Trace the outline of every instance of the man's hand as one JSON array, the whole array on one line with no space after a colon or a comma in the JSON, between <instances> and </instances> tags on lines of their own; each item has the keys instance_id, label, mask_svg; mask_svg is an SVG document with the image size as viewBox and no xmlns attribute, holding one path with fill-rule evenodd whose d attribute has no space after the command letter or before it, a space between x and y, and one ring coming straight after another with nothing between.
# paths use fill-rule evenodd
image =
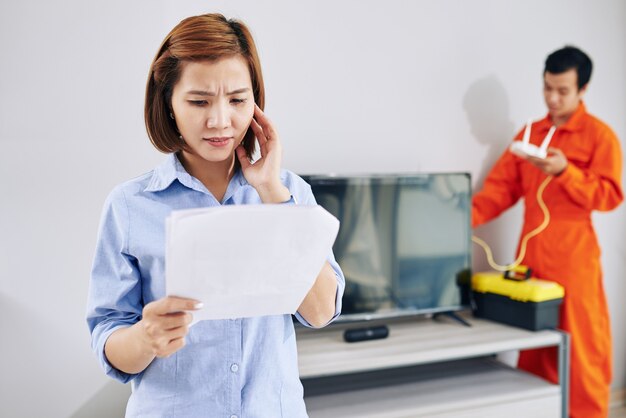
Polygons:
<instances>
[{"instance_id":1,"label":"man's hand","mask_svg":"<svg viewBox=\"0 0 626 418\"><path fill-rule=\"evenodd\" d=\"M538 168L543 172L548 175L557 176L561 174L566 168L568 164L567 158L561 150L557 148L548 148L548 155L544 159L533 157L528 157L525 159Z\"/></svg>"}]
</instances>

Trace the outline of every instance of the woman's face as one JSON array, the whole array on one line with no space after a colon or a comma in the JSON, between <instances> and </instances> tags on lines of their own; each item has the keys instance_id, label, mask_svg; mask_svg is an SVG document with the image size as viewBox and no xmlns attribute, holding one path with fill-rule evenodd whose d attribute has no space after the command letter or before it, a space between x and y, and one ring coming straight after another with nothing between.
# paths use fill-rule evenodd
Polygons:
<instances>
[{"instance_id":1,"label":"woman's face","mask_svg":"<svg viewBox=\"0 0 626 418\"><path fill-rule=\"evenodd\" d=\"M234 157L234 150L241 142L250 125L254 110L254 98L250 73L245 59L239 55L214 61L183 62L180 78L173 88L172 99L173 114L179 131L185 142L191 149L193 153L208 162L224 162Z\"/></svg>"}]
</instances>

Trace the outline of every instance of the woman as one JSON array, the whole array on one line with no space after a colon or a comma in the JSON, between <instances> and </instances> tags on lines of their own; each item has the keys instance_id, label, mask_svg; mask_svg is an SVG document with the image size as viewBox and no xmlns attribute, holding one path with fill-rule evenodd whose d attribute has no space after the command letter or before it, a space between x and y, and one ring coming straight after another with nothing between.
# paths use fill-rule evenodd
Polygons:
<instances>
[{"instance_id":1,"label":"woman","mask_svg":"<svg viewBox=\"0 0 626 418\"><path fill-rule=\"evenodd\" d=\"M145 120L148 134L156 149L169 154L165 162L151 172L116 187L105 202L91 279L87 319L92 336L92 346L107 374L123 382L132 381L132 393L126 410L126 416L211 417L304 417L306 413L298 370L294 328L290 315L257 317L218 321L201 321L189 329L193 310L201 308L201 301L165 296L164 265L164 220L172 210L234 204L291 203L316 204L310 188L298 175L280 169L281 145L276 130L264 113L264 88L260 64L253 39L244 24L216 13L183 19L165 38L152 64L146 91ZM339 315L344 284L342 272L331 255L296 313L298 320L306 326L319 327L327 324ZM255 136L260 146L260 158L254 162ZM233 234L245 239L245 231L234 230Z\"/></svg>"}]
</instances>

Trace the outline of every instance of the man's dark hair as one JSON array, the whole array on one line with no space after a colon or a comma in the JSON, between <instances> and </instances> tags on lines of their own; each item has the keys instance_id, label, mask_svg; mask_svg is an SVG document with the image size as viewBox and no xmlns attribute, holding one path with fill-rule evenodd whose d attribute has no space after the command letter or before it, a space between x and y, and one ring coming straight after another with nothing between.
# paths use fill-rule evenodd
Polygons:
<instances>
[{"instance_id":1,"label":"man's dark hair","mask_svg":"<svg viewBox=\"0 0 626 418\"><path fill-rule=\"evenodd\" d=\"M554 74L558 74L563 73L572 69L575 69L577 73L577 82L579 90L587 85L590 79L592 70L592 62L588 55L578 48L571 46L566 46L563 48L555 51L548 56L545 62L544 74L547 72Z\"/></svg>"}]
</instances>

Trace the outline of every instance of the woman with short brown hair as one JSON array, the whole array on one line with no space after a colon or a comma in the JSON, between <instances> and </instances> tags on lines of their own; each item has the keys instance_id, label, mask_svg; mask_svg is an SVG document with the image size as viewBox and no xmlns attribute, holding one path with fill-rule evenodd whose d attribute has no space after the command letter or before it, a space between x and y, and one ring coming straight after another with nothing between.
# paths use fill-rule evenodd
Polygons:
<instances>
[{"instance_id":1,"label":"woman with short brown hair","mask_svg":"<svg viewBox=\"0 0 626 418\"><path fill-rule=\"evenodd\" d=\"M263 112L265 97L262 74L254 40L244 24L216 13L185 18L165 38L152 64L146 90L145 119L148 134L155 148L169 155L164 163L150 172L117 186L109 196L104 206L91 278L87 318L92 337L92 345L106 374L123 382L132 381L133 390L126 411L128 417L306 417L298 369L294 326L290 315L200 321L190 328L193 311L202 308L202 301L166 296L164 275L165 219L173 210L225 205L271 203L316 204L310 187L294 173L280 168L282 150L277 130ZM340 314L344 277L331 254L295 315L304 326L323 327ZM257 140L260 147L260 159L252 160ZM245 231L232 230L232 234L246 240ZM240 262L247 262L243 253Z\"/></svg>"}]
</instances>

